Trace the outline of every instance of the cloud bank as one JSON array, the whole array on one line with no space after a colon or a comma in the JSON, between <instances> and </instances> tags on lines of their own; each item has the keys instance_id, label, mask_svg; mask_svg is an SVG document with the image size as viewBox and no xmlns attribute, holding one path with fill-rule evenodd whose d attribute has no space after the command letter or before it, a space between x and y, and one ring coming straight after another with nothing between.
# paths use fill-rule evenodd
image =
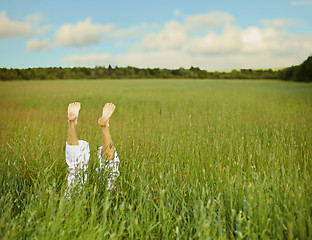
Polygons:
<instances>
[{"instance_id":1,"label":"cloud bank","mask_svg":"<svg viewBox=\"0 0 312 240\"><path fill-rule=\"evenodd\" d=\"M63 58L63 63L68 66L86 66L107 65L109 64L121 66L151 67L172 68L198 66L204 69L213 70L222 70L236 68L275 68L288 66L297 61L299 62L306 58L312 51L312 34L300 35L292 34L287 31L287 27L296 25L297 22L291 19L265 19L261 21L260 26L251 26L244 28L238 26L235 22L235 17L225 12L218 11L206 14L202 14L187 16L181 21L172 20L163 24L158 31L152 31L148 32L143 36L125 52L118 55L113 55L107 52L82 55L74 55ZM93 42L102 41L99 32L94 30L96 33ZM116 39L120 39L124 37L120 35ZM113 26L109 31L113 32ZM89 20L88 24L92 24Z\"/></svg>"}]
</instances>

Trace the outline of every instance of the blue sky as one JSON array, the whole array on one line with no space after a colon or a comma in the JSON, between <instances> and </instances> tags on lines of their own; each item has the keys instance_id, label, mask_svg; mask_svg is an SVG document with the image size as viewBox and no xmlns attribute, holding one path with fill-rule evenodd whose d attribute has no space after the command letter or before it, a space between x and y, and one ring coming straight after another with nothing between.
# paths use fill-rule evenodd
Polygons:
<instances>
[{"instance_id":1,"label":"blue sky","mask_svg":"<svg viewBox=\"0 0 312 240\"><path fill-rule=\"evenodd\" d=\"M179 1L173 0L145 1L141 0L123 1L108 1L104 0L86 1L76 0L58 1L30 1L2 0L0 4L0 67L17 68L60 66L64 67L83 66L108 66L108 64L122 66L174 68L196 66L209 70L225 70L245 68L280 68L300 63L312 54L312 0L264 0L260 1L236 0L227 0L213 1L207 0Z\"/></svg>"}]
</instances>

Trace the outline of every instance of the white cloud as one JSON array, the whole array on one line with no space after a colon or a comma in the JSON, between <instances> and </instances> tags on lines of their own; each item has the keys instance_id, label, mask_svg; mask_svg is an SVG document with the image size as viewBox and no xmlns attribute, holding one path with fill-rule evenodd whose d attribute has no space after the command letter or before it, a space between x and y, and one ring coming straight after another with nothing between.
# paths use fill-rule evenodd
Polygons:
<instances>
[{"instance_id":1,"label":"white cloud","mask_svg":"<svg viewBox=\"0 0 312 240\"><path fill-rule=\"evenodd\" d=\"M96 54L78 55L74 55L68 56L62 59L63 63L67 66L85 66L89 67L98 66L103 66L111 63L112 59L111 55L107 53L104 53L100 54Z\"/></svg>"},{"instance_id":2,"label":"white cloud","mask_svg":"<svg viewBox=\"0 0 312 240\"><path fill-rule=\"evenodd\" d=\"M183 25L176 21L171 21L167 23L166 23L163 30L161 30L158 34L152 33L150 33L144 36L139 44L135 45L133 49L146 51L147 50L161 50L176 49L180 47L184 44L187 39L187 34L185 29Z\"/></svg>"},{"instance_id":3,"label":"white cloud","mask_svg":"<svg viewBox=\"0 0 312 240\"><path fill-rule=\"evenodd\" d=\"M104 26L100 24L93 24L91 18L87 18L84 22L79 22L75 25L70 24L66 24L62 25L56 33L56 42L58 45L69 46L80 46L96 42L100 42L101 38L102 31L108 31L114 28L112 25L108 25Z\"/></svg>"},{"instance_id":4,"label":"white cloud","mask_svg":"<svg viewBox=\"0 0 312 240\"><path fill-rule=\"evenodd\" d=\"M27 50L30 51L37 52L44 51L48 51L52 49L52 46L49 40L47 39L40 40L34 39L29 39L27 43Z\"/></svg>"},{"instance_id":5,"label":"white cloud","mask_svg":"<svg viewBox=\"0 0 312 240\"><path fill-rule=\"evenodd\" d=\"M214 32L210 32L204 37L199 37L189 38L189 44L187 48L187 51L199 54L216 54L225 53L232 54L230 53L251 54L261 54L265 52L275 55L299 54L309 54L312 48L312 35L293 35L286 31L275 28L267 28L249 27L245 29L232 25L228 25L224 29L222 33L218 35Z\"/></svg>"},{"instance_id":6,"label":"white cloud","mask_svg":"<svg viewBox=\"0 0 312 240\"><path fill-rule=\"evenodd\" d=\"M232 22L235 18L228 13L216 11L208 14L194 15L186 18L184 24L176 21L170 21L166 23L164 29L158 34L150 32L143 37L142 42L138 48L145 49L155 49L159 47L162 49L166 49L179 47L186 39L187 32L219 28L224 26L228 23ZM55 34L56 44L63 46L75 46L77 47L95 43L105 40L110 40L115 39L119 40L125 38L135 37L148 30L155 30L153 29L158 28L151 24L145 24L139 25L126 29L118 29L114 24L105 24L93 23L91 18L88 18L84 21L80 21L75 24L65 24L61 26ZM180 11L176 9L174 13L176 16L180 15Z\"/></svg>"},{"instance_id":7,"label":"white cloud","mask_svg":"<svg viewBox=\"0 0 312 240\"><path fill-rule=\"evenodd\" d=\"M141 28L143 28L146 26L137 26L126 29L118 29L112 24L105 24L93 23L91 18L88 18L84 21L80 21L74 25L72 24L65 24L61 26L55 34L56 44L63 46L75 46L77 47L99 42L105 40L125 38L133 37L139 34Z\"/></svg>"},{"instance_id":8,"label":"white cloud","mask_svg":"<svg viewBox=\"0 0 312 240\"><path fill-rule=\"evenodd\" d=\"M304 1L293 1L292 4L294 6L299 6L308 7L312 6L312 1L310 0L311 1L307 0L306 0Z\"/></svg>"},{"instance_id":9,"label":"white cloud","mask_svg":"<svg viewBox=\"0 0 312 240\"><path fill-rule=\"evenodd\" d=\"M23 37L39 35L43 34L51 27L47 26L38 28L38 27L33 25L29 22L28 21L24 22L17 22L9 19L6 14L6 11L2 11L1 13L0 11L0 39L6 39L10 38ZM34 20L35 16L36 15L31 15L25 18L32 19ZM37 18L38 20L38 15Z\"/></svg>"},{"instance_id":10,"label":"white cloud","mask_svg":"<svg viewBox=\"0 0 312 240\"><path fill-rule=\"evenodd\" d=\"M262 20L262 27L251 26L244 28L239 26L234 22L235 18L229 14L222 12L214 12L209 14L190 16L181 21L169 21L162 26L156 31L153 29L142 37L140 41L133 45L128 51L118 55L111 55L107 53L68 56L62 60L68 66L91 66L112 64L113 65L124 66L174 68L196 66L210 70L221 70L237 68L270 68L285 67L290 65L297 64L304 60L311 53L312 47L312 34L293 34L287 31L286 27L296 23L294 20L284 19ZM110 32L113 33L119 32L113 27Z\"/></svg>"},{"instance_id":11,"label":"white cloud","mask_svg":"<svg viewBox=\"0 0 312 240\"><path fill-rule=\"evenodd\" d=\"M140 42L133 47L134 50L160 50L160 51L177 49L190 48L193 43L189 43L194 40L194 44L200 44L198 50L209 47L205 42L209 42L212 37L216 42L221 39L212 31L216 29L228 28L228 26L234 26L230 24L235 18L228 13L216 11L211 13L205 14L194 15L186 17L184 22L170 21L165 24L163 28L160 32L156 33L150 33L144 36ZM210 38L209 35L206 39L198 38L194 38L189 37L189 32L197 32L199 31L201 32L210 31ZM228 41L227 42L229 46L234 44ZM228 33L228 37L232 34L229 30ZM226 49L222 49L222 51L227 51L228 49L227 47ZM219 43L220 46L225 44Z\"/></svg>"},{"instance_id":12,"label":"white cloud","mask_svg":"<svg viewBox=\"0 0 312 240\"><path fill-rule=\"evenodd\" d=\"M13 21L7 18L5 10L0 13L0 38L12 38L17 37L28 36L33 35L34 29L32 25L28 23L18 22Z\"/></svg>"},{"instance_id":13,"label":"white cloud","mask_svg":"<svg viewBox=\"0 0 312 240\"><path fill-rule=\"evenodd\" d=\"M151 57L151 52L161 51L164 56L166 52L177 51L185 53L184 59L190 59L195 55L195 57L213 55L213 56L222 55L228 55L239 54L242 56L259 55L263 55L263 53L267 53L271 55L273 60L276 55L307 55L311 52L312 46L312 35L295 35L288 32L285 27L295 24L295 20L285 19L262 20L262 22L265 26L261 28L253 26L245 28L242 28L233 23L234 19L231 15L221 12L214 12L210 14L187 17L185 22L171 21L165 24L162 30L158 33L150 33L143 37L140 43L136 44L131 50L137 53L142 58L140 51L144 51L148 50ZM201 34L195 35L190 33L194 31L189 27L193 25L197 29L201 29ZM210 30L207 26L211 26ZM201 35L206 32L204 36Z\"/></svg>"},{"instance_id":14,"label":"white cloud","mask_svg":"<svg viewBox=\"0 0 312 240\"><path fill-rule=\"evenodd\" d=\"M241 40L240 30L235 26L229 25L224 28L223 34L219 35L212 31L208 33L205 37L197 37L189 38L188 44L186 48L188 52L197 53L201 53L203 54L208 53L213 54L229 52L237 52L242 44L242 38Z\"/></svg>"}]
</instances>

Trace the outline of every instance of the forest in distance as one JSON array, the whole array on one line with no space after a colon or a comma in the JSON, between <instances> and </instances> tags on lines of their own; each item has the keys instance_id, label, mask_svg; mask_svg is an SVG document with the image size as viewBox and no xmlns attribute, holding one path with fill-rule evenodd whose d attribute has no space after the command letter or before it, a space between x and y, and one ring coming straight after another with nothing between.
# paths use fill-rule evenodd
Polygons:
<instances>
[{"instance_id":1,"label":"forest in distance","mask_svg":"<svg viewBox=\"0 0 312 240\"><path fill-rule=\"evenodd\" d=\"M266 69L252 70L254 69L247 69L233 70L229 72L209 71L203 70L198 67L192 67L188 69L183 68L175 69L146 68L126 67L113 67L98 66L93 68L81 67L66 68L58 67L36 68L21 69L5 68L0 68L0 80L4 81L17 80L42 80L65 79L277 79L302 82L312 82L312 56L309 56L302 64L278 70Z\"/></svg>"}]
</instances>

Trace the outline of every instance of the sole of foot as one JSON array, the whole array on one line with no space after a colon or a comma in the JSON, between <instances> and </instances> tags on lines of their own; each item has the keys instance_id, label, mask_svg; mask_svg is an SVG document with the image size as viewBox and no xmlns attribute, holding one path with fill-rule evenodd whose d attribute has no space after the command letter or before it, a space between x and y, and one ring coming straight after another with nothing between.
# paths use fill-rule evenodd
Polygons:
<instances>
[{"instance_id":1,"label":"sole of foot","mask_svg":"<svg viewBox=\"0 0 312 240\"><path fill-rule=\"evenodd\" d=\"M106 103L104 107L103 106L102 117L98 119L98 121L99 125L103 127L105 126L109 126L109 124L108 123L111 116L115 109L115 105L112 103Z\"/></svg>"},{"instance_id":2,"label":"sole of foot","mask_svg":"<svg viewBox=\"0 0 312 240\"><path fill-rule=\"evenodd\" d=\"M75 103L70 103L68 106L68 120L71 121L75 121L76 125L77 123L78 117L80 109L81 105L80 107L80 102L73 102Z\"/></svg>"}]
</instances>

